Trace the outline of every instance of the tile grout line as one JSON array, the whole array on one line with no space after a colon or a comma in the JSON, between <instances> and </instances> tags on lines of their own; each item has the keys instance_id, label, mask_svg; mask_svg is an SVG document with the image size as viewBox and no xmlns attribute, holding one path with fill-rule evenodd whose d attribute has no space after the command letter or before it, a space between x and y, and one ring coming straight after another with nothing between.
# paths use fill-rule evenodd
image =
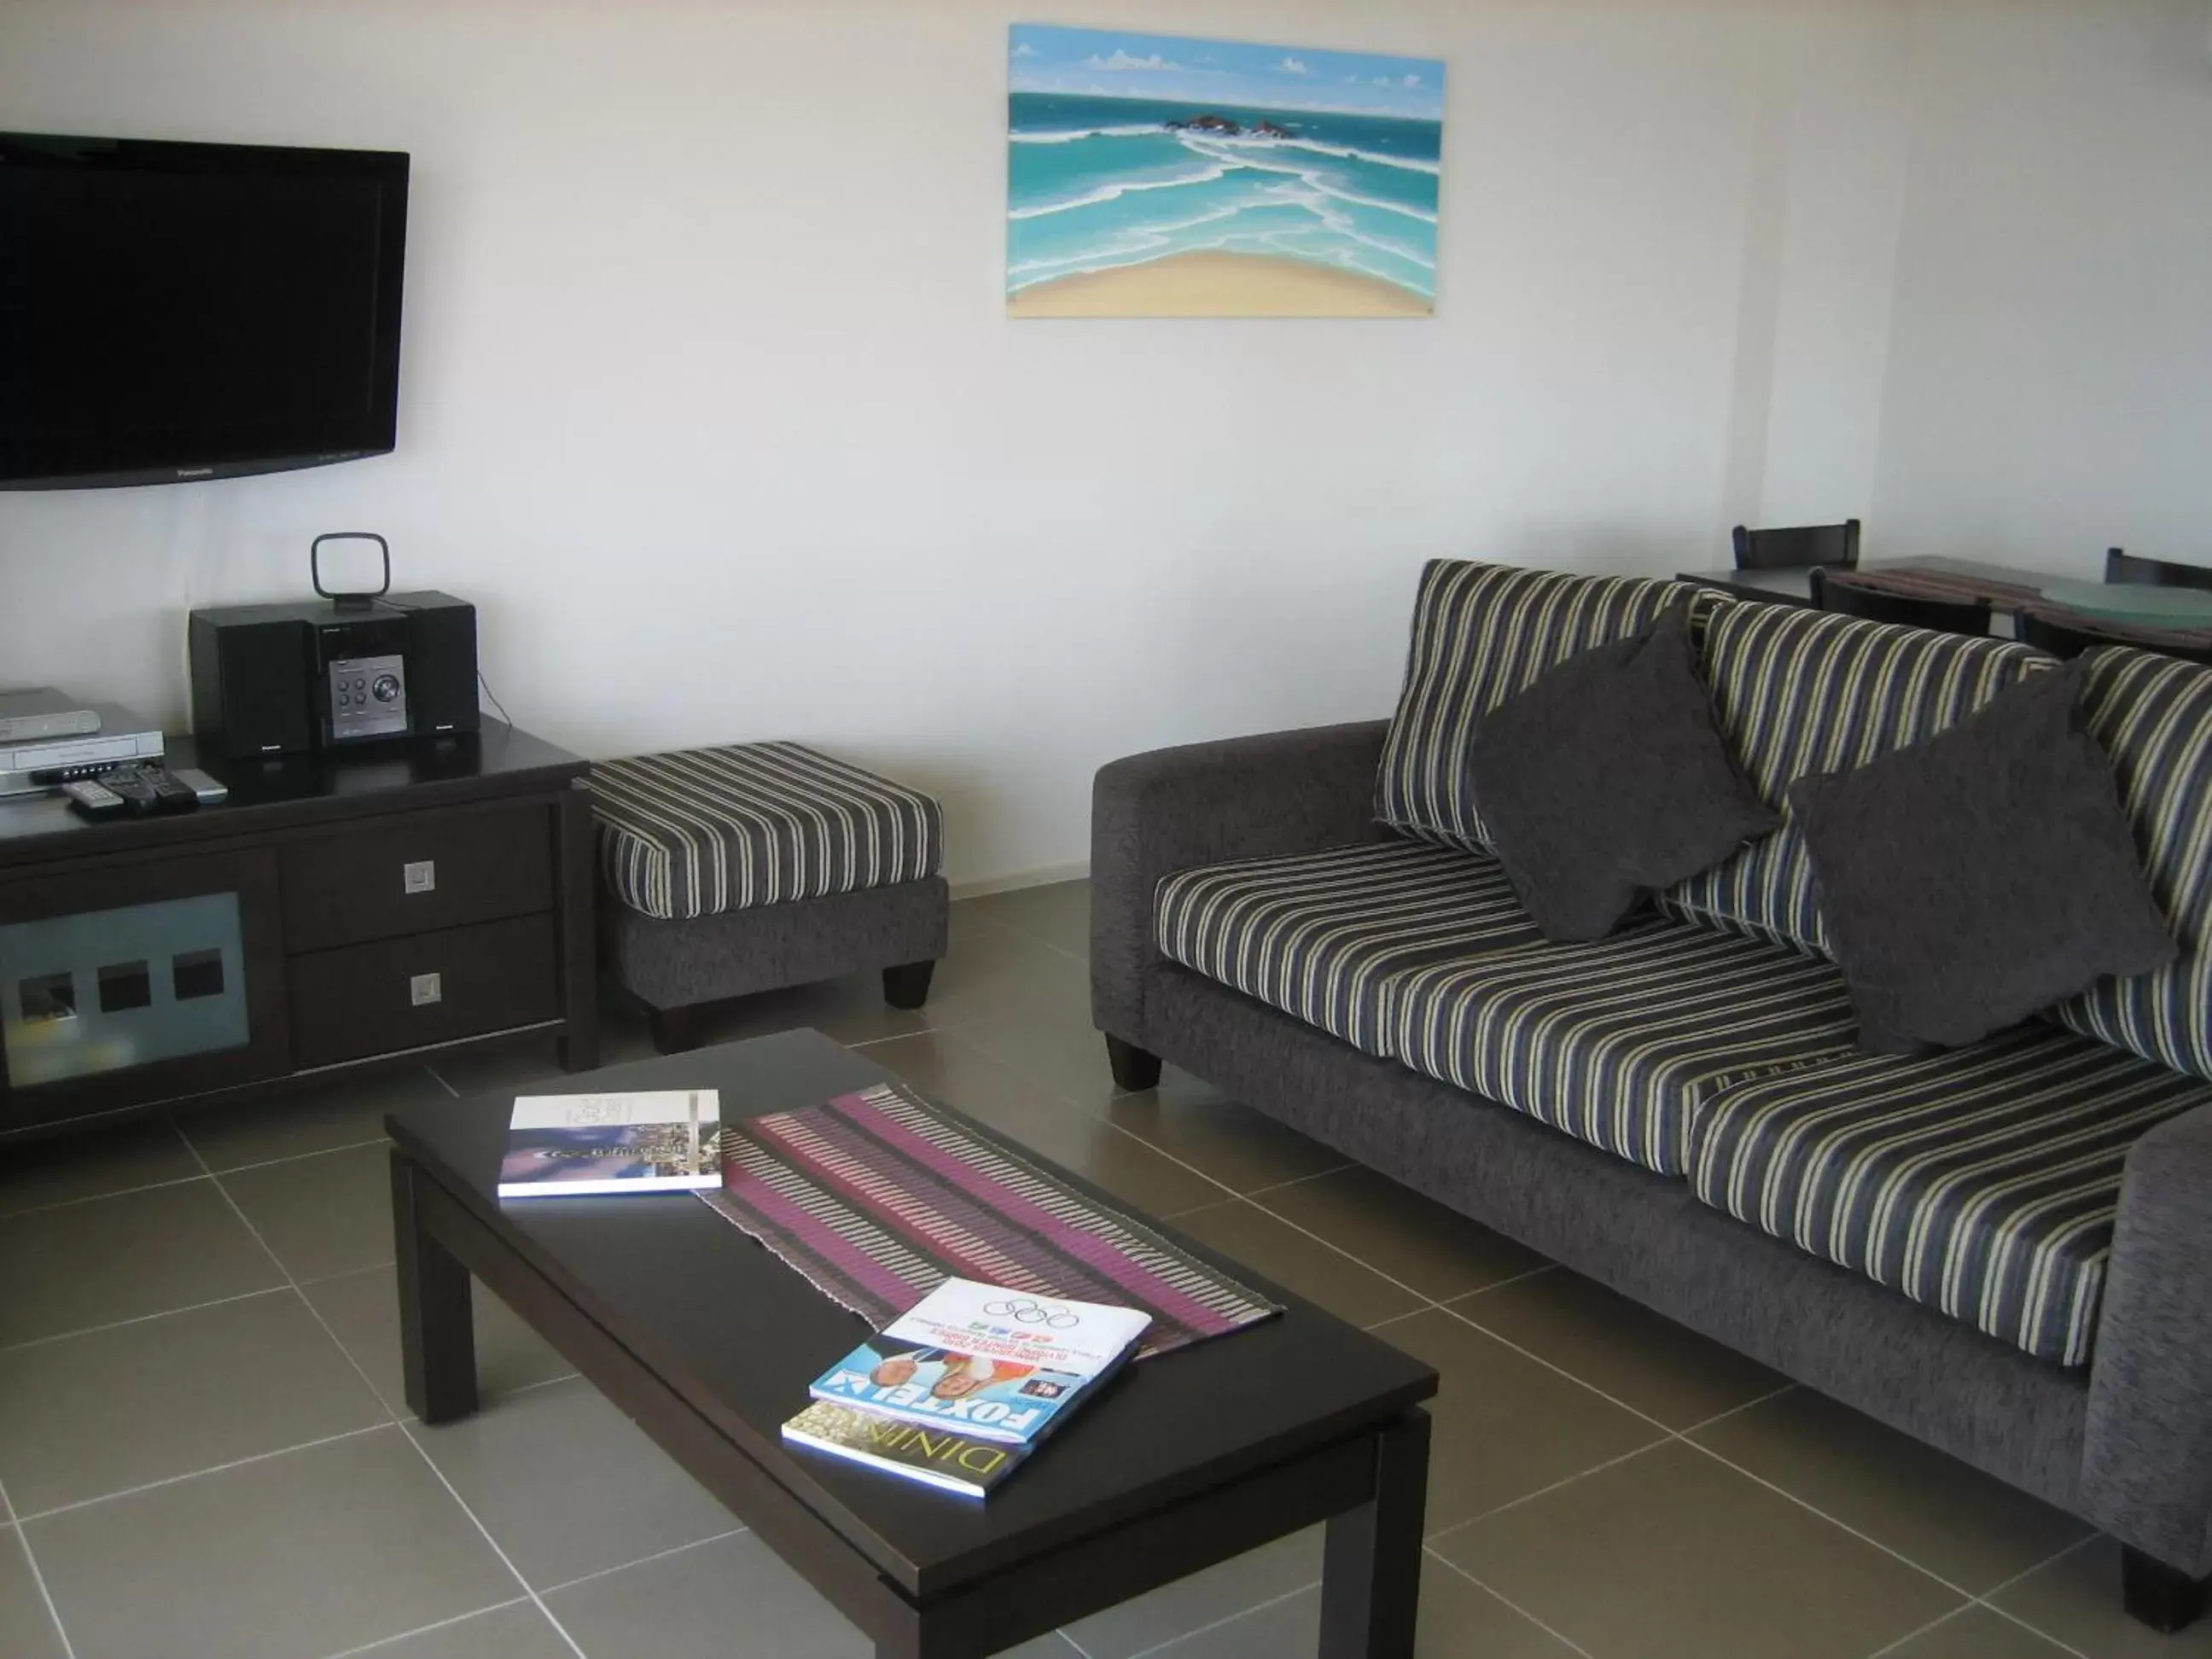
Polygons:
<instances>
[{"instance_id":1,"label":"tile grout line","mask_svg":"<svg viewBox=\"0 0 2212 1659\"><path fill-rule=\"evenodd\" d=\"M1212 1207L1227 1200L1243 1199L1245 1194L1202 1169L1099 1112L1091 1110L1055 1086L998 1057L973 1039L946 1028L945 1035L956 1035L957 1041L1028 1085L1046 1094L1054 1104L1071 1109L1080 1117L1125 1136L1223 1192L1224 1198L1212 1200L1206 1205L1191 1206L1177 1213L1188 1214L1197 1209ZM1022 1137L986 1121L986 1127L1018 1141Z\"/></svg>"},{"instance_id":2,"label":"tile grout line","mask_svg":"<svg viewBox=\"0 0 2212 1659\"><path fill-rule=\"evenodd\" d=\"M397 1425L387 1415L386 1419L353 1429L168 1476L52 1507L22 1517L25 1522L43 1520L174 1486L215 1474L228 1472L303 1451L359 1438ZM372 1395L379 1407L383 1408L382 1398Z\"/></svg>"},{"instance_id":3,"label":"tile grout line","mask_svg":"<svg viewBox=\"0 0 2212 1659\"><path fill-rule=\"evenodd\" d=\"M1506 1596L1470 1571L1425 1545L1424 1553L1462 1577L1584 1659L1595 1659L1589 1650L1544 1620Z\"/></svg>"},{"instance_id":4,"label":"tile grout line","mask_svg":"<svg viewBox=\"0 0 2212 1659\"><path fill-rule=\"evenodd\" d=\"M1307 1582L1225 1615L1211 1620L1142 1649L1128 1656L1127 1659L1146 1659L1184 1642L1292 1599L1318 1587L1322 1581L1316 1579Z\"/></svg>"},{"instance_id":5,"label":"tile grout line","mask_svg":"<svg viewBox=\"0 0 2212 1659\"><path fill-rule=\"evenodd\" d=\"M742 1525L714 1534L653 1553L647 1555L544 1586L539 1593L550 1595L612 1575L748 1534L750 1529Z\"/></svg>"},{"instance_id":6,"label":"tile grout line","mask_svg":"<svg viewBox=\"0 0 2212 1659\"><path fill-rule=\"evenodd\" d=\"M0 1223L20 1217L40 1214L216 1180L226 1176L276 1167L286 1164L387 1144L386 1137L380 1136L228 1166L219 1172L208 1165L196 1146L186 1139L184 1143L201 1165L201 1173L153 1182L31 1206L0 1214Z\"/></svg>"},{"instance_id":7,"label":"tile grout line","mask_svg":"<svg viewBox=\"0 0 2212 1659\"><path fill-rule=\"evenodd\" d=\"M75 1649L61 1618L56 1601L39 1565L28 1535L3 1482L0 1482L0 1510L12 1524L16 1540L56 1635L61 1644L64 1659L76 1659Z\"/></svg>"},{"instance_id":8,"label":"tile grout line","mask_svg":"<svg viewBox=\"0 0 2212 1659\"><path fill-rule=\"evenodd\" d=\"M2104 1534L2095 1531L2020 1571L1926 1625L1909 1632L1869 1656L1867 1659L1884 1659L1918 1638L1978 1607L1996 1615L2045 1641L2078 1659L2091 1659L2071 1644L1996 1604L1991 1598L2097 1541Z\"/></svg>"},{"instance_id":9,"label":"tile grout line","mask_svg":"<svg viewBox=\"0 0 2212 1659\"><path fill-rule=\"evenodd\" d=\"M1431 1546L1475 1525L1558 1492L1584 1480L1643 1457L1671 1443L1662 1437L1607 1459L1601 1462L1425 1534L1424 1546Z\"/></svg>"},{"instance_id":10,"label":"tile grout line","mask_svg":"<svg viewBox=\"0 0 2212 1659\"><path fill-rule=\"evenodd\" d=\"M519 1596L465 1613L325 1656L323 1659L350 1659L422 1636L453 1627L492 1613L530 1604L528 1596Z\"/></svg>"},{"instance_id":11,"label":"tile grout line","mask_svg":"<svg viewBox=\"0 0 2212 1659\"><path fill-rule=\"evenodd\" d=\"M164 1180L148 1182L128 1187L25 1206L0 1214L0 1222L11 1221L20 1217L39 1215L118 1198L141 1195L146 1193L191 1185L210 1177L204 1175L191 1175Z\"/></svg>"},{"instance_id":12,"label":"tile grout line","mask_svg":"<svg viewBox=\"0 0 2212 1659\"><path fill-rule=\"evenodd\" d=\"M2031 1632L2079 1659L2090 1658L2068 1642L1996 1603L1993 1598L2062 1560L2098 1542L2106 1534L2096 1530L1976 1596L1976 1603L1991 1613Z\"/></svg>"},{"instance_id":13,"label":"tile grout line","mask_svg":"<svg viewBox=\"0 0 2212 1659\"><path fill-rule=\"evenodd\" d=\"M532 1601L579 1659L588 1659L580 1646L551 1613L472 1507L466 1503L405 1422L394 1422L438 1483L442 1486ZM290 1285L295 1294L358 1375L373 1398L391 1415L391 1410L366 1370L300 1287L299 1283L218 1177L214 1184L240 1223ZM206 1170L205 1161L194 1146L194 1155Z\"/></svg>"},{"instance_id":14,"label":"tile grout line","mask_svg":"<svg viewBox=\"0 0 2212 1659\"><path fill-rule=\"evenodd\" d=\"M295 1287L288 1285L279 1285L117 1321L0 1346L0 1354L11 1353L112 1331L264 1297L280 1295Z\"/></svg>"},{"instance_id":15,"label":"tile grout line","mask_svg":"<svg viewBox=\"0 0 2212 1659\"><path fill-rule=\"evenodd\" d=\"M415 1433L420 1420L411 1420L398 1425L414 1447L430 1472L477 1529L536 1607L580 1659L588 1659L580 1646L545 1603L484 1522L439 1467Z\"/></svg>"},{"instance_id":16,"label":"tile grout line","mask_svg":"<svg viewBox=\"0 0 2212 1659\"><path fill-rule=\"evenodd\" d=\"M1909 1556L1834 1516L1769 1480L1738 1464L1706 1446L1685 1437L1677 1437L1704 1455L1788 1500L1939 1584L1971 1603L1979 1601L1974 1593Z\"/></svg>"}]
</instances>

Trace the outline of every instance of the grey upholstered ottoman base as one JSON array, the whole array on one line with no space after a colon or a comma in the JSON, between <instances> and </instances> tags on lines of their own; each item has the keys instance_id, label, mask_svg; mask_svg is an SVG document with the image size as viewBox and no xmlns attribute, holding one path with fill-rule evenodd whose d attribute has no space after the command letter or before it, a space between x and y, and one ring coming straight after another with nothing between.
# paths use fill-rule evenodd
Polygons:
<instances>
[{"instance_id":1,"label":"grey upholstered ottoman base","mask_svg":"<svg viewBox=\"0 0 2212 1659\"><path fill-rule=\"evenodd\" d=\"M656 1046L665 1048L690 1047L695 1012L710 1004L871 969L884 969L886 997L898 1006L919 1006L927 994L930 969L946 948L949 889L940 876L855 892L738 909L691 921L651 918L602 896L599 935L602 963L615 980L652 1011Z\"/></svg>"}]
</instances>

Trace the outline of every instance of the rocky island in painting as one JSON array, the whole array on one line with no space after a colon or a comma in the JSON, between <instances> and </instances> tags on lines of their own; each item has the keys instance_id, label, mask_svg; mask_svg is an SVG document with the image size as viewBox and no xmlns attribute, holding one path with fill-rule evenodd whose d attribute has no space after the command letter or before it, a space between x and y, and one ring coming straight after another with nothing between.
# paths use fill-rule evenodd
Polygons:
<instances>
[{"instance_id":1,"label":"rocky island in painting","mask_svg":"<svg viewBox=\"0 0 2212 1659\"><path fill-rule=\"evenodd\" d=\"M1036 26L1016 26L1011 32L1007 296L1012 316L1424 316L1434 308L1444 69L1434 60Z\"/></svg>"}]
</instances>

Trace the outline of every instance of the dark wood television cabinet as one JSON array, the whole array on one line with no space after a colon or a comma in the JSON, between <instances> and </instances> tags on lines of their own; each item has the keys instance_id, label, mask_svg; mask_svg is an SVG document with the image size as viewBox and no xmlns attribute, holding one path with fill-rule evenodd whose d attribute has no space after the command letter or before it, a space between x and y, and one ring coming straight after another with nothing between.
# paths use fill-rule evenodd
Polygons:
<instances>
[{"instance_id":1,"label":"dark wood television cabinet","mask_svg":"<svg viewBox=\"0 0 2212 1659\"><path fill-rule=\"evenodd\" d=\"M170 740L169 766L198 765L229 786L228 800L174 817L87 823L57 796L0 799L0 1146L154 1109L236 1100L306 1077L365 1068L426 1052L530 1031L557 1037L567 1068L588 1071L599 1062L592 935L594 837L582 758L489 720L479 733L249 762L198 758L189 740Z\"/></svg>"}]
</instances>

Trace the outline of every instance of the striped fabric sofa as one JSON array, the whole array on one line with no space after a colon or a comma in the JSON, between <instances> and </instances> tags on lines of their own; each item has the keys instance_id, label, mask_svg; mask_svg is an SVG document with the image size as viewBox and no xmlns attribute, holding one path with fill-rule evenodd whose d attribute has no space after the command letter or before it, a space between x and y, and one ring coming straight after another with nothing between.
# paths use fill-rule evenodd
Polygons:
<instances>
[{"instance_id":1,"label":"striped fabric sofa","mask_svg":"<svg viewBox=\"0 0 2212 1659\"><path fill-rule=\"evenodd\" d=\"M1167 1059L1385 1173L1776 1369L2094 1522L2121 1541L2130 1610L2165 1629L2197 1616L2212 1566L2212 670L2130 649L2099 653L2084 690L2084 715L2110 755L2154 894L2184 948L2173 965L2134 980L2107 981L1977 1046L1917 1058L1862 1054L1802 839L1788 821L1598 942L1543 941L1494 860L1460 758L1474 721L1555 662L1687 603L1722 729L1753 785L1778 809L1796 777L1858 764L1946 728L2052 660L2021 644L1894 627L1653 580L1438 561L1422 575L1403 690L1395 718L1131 756L1101 770L1093 798L1093 1012L1122 1088L1152 1087Z\"/></svg>"}]
</instances>

